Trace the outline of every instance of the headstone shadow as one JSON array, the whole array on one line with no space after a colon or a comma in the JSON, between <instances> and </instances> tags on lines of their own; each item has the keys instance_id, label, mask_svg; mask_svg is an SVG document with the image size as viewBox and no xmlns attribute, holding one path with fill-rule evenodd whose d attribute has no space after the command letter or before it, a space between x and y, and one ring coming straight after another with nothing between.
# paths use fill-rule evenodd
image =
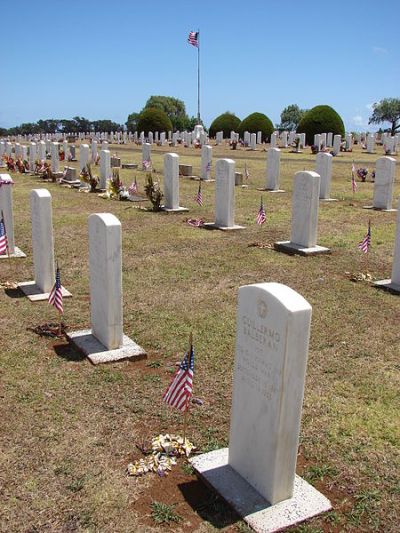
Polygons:
<instances>
[{"instance_id":1,"label":"headstone shadow","mask_svg":"<svg viewBox=\"0 0 400 533\"><path fill-rule=\"evenodd\" d=\"M204 520L208 522L214 527L220 529L232 525L241 520L240 516L221 498L211 489L200 480L197 479L186 483L179 484L178 488L187 502L198 515Z\"/></svg>"},{"instance_id":2,"label":"headstone shadow","mask_svg":"<svg viewBox=\"0 0 400 533\"><path fill-rule=\"evenodd\" d=\"M57 355L61 358L71 362L78 362L82 361L86 359L86 357L83 353L79 351L74 349L68 342L64 344L59 344L54 346L54 350Z\"/></svg>"},{"instance_id":3,"label":"headstone shadow","mask_svg":"<svg viewBox=\"0 0 400 533\"><path fill-rule=\"evenodd\" d=\"M19 288L8 288L4 289L4 291L7 296L14 299L20 298L24 298L25 296L21 289Z\"/></svg>"}]
</instances>

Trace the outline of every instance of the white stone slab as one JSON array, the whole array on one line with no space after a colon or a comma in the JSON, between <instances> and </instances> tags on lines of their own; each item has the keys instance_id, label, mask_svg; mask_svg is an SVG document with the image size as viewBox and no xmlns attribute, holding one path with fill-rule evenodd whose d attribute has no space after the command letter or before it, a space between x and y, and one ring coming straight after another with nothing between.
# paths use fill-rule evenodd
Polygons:
<instances>
[{"instance_id":1,"label":"white stone slab","mask_svg":"<svg viewBox=\"0 0 400 533\"><path fill-rule=\"evenodd\" d=\"M134 359L138 360L146 358L146 352L138 345L127 336L123 335L122 343L120 347L115 349L109 350L92 334L92 330L88 329L69 333L67 333L68 340L87 356L92 363L96 365L102 363L120 361L130 359Z\"/></svg>"},{"instance_id":2,"label":"white stone slab","mask_svg":"<svg viewBox=\"0 0 400 533\"><path fill-rule=\"evenodd\" d=\"M280 169L280 162L281 150L277 148L270 148L267 153L267 165L266 182L265 189L272 191L280 191L279 187Z\"/></svg>"},{"instance_id":3,"label":"white stone slab","mask_svg":"<svg viewBox=\"0 0 400 533\"><path fill-rule=\"evenodd\" d=\"M22 291L28 298L32 302L39 301L48 300L50 292L43 292L41 288L33 281L18 283L18 286ZM63 298L72 297L72 294L62 286L62 294Z\"/></svg>"},{"instance_id":4,"label":"white stone slab","mask_svg":"<svg viewBox=\"0 0 400 533\"><path fill-rule=\"evenodd\" d=\"M26 256L26 254L21 251L18 247L14 246L14 253L10 253L10 258L25 258ZM7 259L9 255L5 254L1 254L3 255L0 255L0 259Z\"/></svg>"},{"instance_id":5,"label":"white stone slab","mask_svg":"<svg viewBox=\"0 0 400 533\"><path fill-rule=\"evenodd\" d=\"M270 533L277 532L304 521L321 513L329 511L332 507L330 501L318 491L299 476L295 476L293 496L291 498L272 505L264 498L242 477L228 464L228 447L195 457L189 460L197 474L223 498L228 504L232 506L248 525L258 533Z\"/></svg>"},{"instance_id":6,"label":"white stone slab","mask_svg":"<svg viewBox=\"0 0 400 533\"><path fill-rule=\"evenodd\" d=\"M103 148L100 152L100 180L99 185L100 189L106 189L107 184L107 180L111 178L111 155L109 150L103 150Z\"/></svg>"},{"instance_id":7,"label":"white stone slab","mask_svg":"<svg viewBox=\"0 0 400 533\"><path fill-rule=\"evenodd\" d=\"M279 241L274 244L274 248L278 251L286 253L290 255L296 255L294 254L300 255L307 256L330 253L330 249L328 248L317 245L310 247L304 247L300 245L294 243L290 241Z\"/></svg>"},{"instance_id":8,"label":"white stone slab","mask_svg":"<svg viewBox=\"0 0 400 533\"><path fill-rule=\"evenodd\" d=\"M168 212L180 212L187 211L187 209L179 206L179 155L174 153L167 153L164 157L164 187L165 205L161 208Z\"/></svg>"},{"instance_id":9,"label":"white stone slab","mask_svg":"<svg viewBox=\"0 0 400 533\"><path fill-rule=\"evenodd\" d=\"M331 185L332 171L332 165L333 157L331 154L323 152L319 152L316 157L316 166L315 170L317 174L319 174L321 179L320 184L320 189L319 198L325 200L334 200L330 198Z\"/></svg>"},{"instance_id":10,"label":"white stone slab","mask_svg":"<svg viewBox=\"0 0 400 533\"><path fill-rule=\"evenodd\" d=\"M392 210L392 204L393 192L395 176L396 160L391 157L386 156L379 158L376 162L376 166L374 186L373 208L388 211Z\"/></svg>"},{"instance_id":11,"label":"white stone slab","mask_svg":"<svg viewBox=\"0 0 400 533\"><path fill-rule=\"evenodd\" d=\"M391 279L385 279L387 280L382 280L374 282L374 286L375 286L379 288L384 289L390 292L397 293L395 294L400 294L400 284L393 283Z\"/></svg>"},{"instance_id":12,"label":"white stone slab","mask_svg":"<svg viewBox=\"0 0 400 533\"><path fill-rule=\"evenodd\" d=\"M201 148L201 172L200 176L202 180L206 180L204 181L210 180L211 176L212 153L212 147L209 145L204 144Z\"/></svg>"},{"instance_id":13,"label":"white stone slab","mask_svg":"<svg viewBox=\"0 0 400 533\"><path fill-rule=\"evenodd\" d=\"M383 288L397 293L400 292L400 198L397 206L399 207L397 217L396 230L394 250L393 259L392 272L391 279L384 280L375 282L375 285L381 288Z\"/></svg>"},{"instance_id":14,"label":"white stone slab","mask_svg":"<svg viewBox=\"0 0 400 533\"><path fill-rule=\"evenodd\" d=\"M52 216L52 200L50 192L46 189L32 189L30 196L32 231L32 244L35 279L36 284L39 288L41 293L49 293L54 285L55 279L54 254L54 246Z\"/></svg>"},{"instance_id":15,"label":"white stone slab","mask_svg":"<svg viewBox=\"0 0 400 533\"><path fill-rule=\"evenodd\" d=\"M303 248L311 248L316 246L317 242L318 211L319 203L320 176L317 173L310 171L300 171L295 174L294 179L294 183L292 207L291 242Z\"/></svg>"},{"instance_id":16,"label":"white stone slab","mask_svg":"<svg viewBox=\"0 0 400 533\"><path fill-rule=\"evenodd\" d=\"M216 161L215 170L216 176L215 199L215 227L218 229L238 229L234 221L234 216L235 202L234 198L235 190L235 162L230 159L220 159Z\"/></svg>"}]
</instances>

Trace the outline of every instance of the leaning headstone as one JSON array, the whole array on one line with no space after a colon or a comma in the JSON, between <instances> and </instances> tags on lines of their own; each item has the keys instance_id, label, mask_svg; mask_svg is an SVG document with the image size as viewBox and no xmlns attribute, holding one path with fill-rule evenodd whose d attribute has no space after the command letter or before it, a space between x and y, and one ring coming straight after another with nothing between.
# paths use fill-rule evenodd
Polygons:
<instances>
[{"instance_id":1,"label":"leaning headstone","mask_svg":"<svg viewBox=\"0 0 400 533\"><path fill-rule=\"evenodd\" d=\"M19 248L15 246L13 216L13 203L12 190L13 180L9 174L0 174L0 218L2 212L4 217L4 224L7 237L9 253L11 257L27 257ZM7 258L8 254L0 254L0 259Z\"/></svg>"},{"instance_id":2,"label":"leaning headstone","mask_svg":"<svg viewBox=\"0 0 400 533\"><path fill-rule=\"evenodd\" d=\"M209 145L204 144L201 148L201 179L204 180L210 180L211 178L212 153L212 147Z\"/></svg>"},{"instance_id":3,"label":"leaning headstone","mask_svg":"<svg viewBox=\"0 0 400 533\"><path fill-rule=\"evenodd\" d=\"M92 363L96 364L125 359L142 358L146 355L144 350L133 341L123 334L122 281L121 222L112 214L106 213L89 215L89 261L90 283L91 317L91 330L84 330L68 333L69 340L88 357Z\"/></svg>"},{"instance_id":4,"label":"leaning headstone","mask_svg":"<svg viewBox=\"0 0 400 533\"><path fill-rule=\"evenodd\" d=\"M53 229L52 218L52 204L51 195L49 191L45 189L32 189L30 196L32 231L32 245L34 269L34 281L19 283L18 286L31 301L36 301L47 300L50 292L55 282L54 251ZM62 294L64 298L72 295L62 286Z\"/></svg>"},{"instance_id":5,"label":"leaning headstone","mask_svg":"<svg viewBox=\"0 0 400 533\"><path fill-rule=\"evenodd\" d=\"M316 157L316 173L319 174L321 179L320 184L320 191L319 198L325 201L334 201L336 200L330 197L331 184L332 170L332 163L333 157L331 154L324 152L319 152Z\"/></svg>"},{"instance_id":6,"label":"leaning headstone","mask_svg":"<svg viewBox=\"0 0 400 533\"><path fill-rule=\"evenodd\" d=\"M267 153L267 164L266 181L265 190L272 192L285 192L279 188L280 168L280 162L281 150L278 148L270 148Z\"/></svg>"},{"instance_id":7,"label":"leaning headstone","mask_svg":"<svg viewBox=\"0 0 400 533\"><path fill-rule=\"evenodd\" d=\"M329 249L317 245L318 208L319 200L320 177L317 173L310 171L300 171L295 174L294 179L294 186L292 204L291 241L281 241L274 244L275 249L289 254L312 255L323 253L328 253Z\"/></svg>"},{"instance_id":8,"label":"leaning headstone","mask_svg":"<svg viewBox=\"0 0 400 533\"><path fill-rule=\"evenodd\" d=\"M100 150L100 176L99 189L106 189L107 185L107 180L111 178L110 150Z\"/></svg>"},{"instance_id":9,"label":"leaning headstone","mask_svg":"<svg viewBox=\"0 0 400 533\"><path fill-rule=\"evenodd\" d=\"M299 294L287 286L277 283L261 283L241 287L239 291L237 315L237 325L229 447L203 454L190 460L196 472L223 497L256 532L263 533L279 531L330 509L331 505L328 499L296 474L296 467L309 344L312 308L309 303Z\"/></svg>"},{"instance_id":10,"label":"leaning headstone","mask_svg":"<svg viewBox=\"0 0 400 533\"><path fill-rule=\"evenodd\" d=\"M376 161L374 188L373 205L371 206L365 206L365 208L387 211L396 211L396 209L392 209L393 190L394 186L395 176L396 161L394 158L387 156L383 156Z\"/></svg>"},{"instance_id":11,"label":"leaning headstone","mask_svg":"<svg viewBox=\"0 0 400 533\"><path fill-rule=\"evenodd\" d=\"M89 162L89 145L85 144L81 144L80 147L80 170L82 171L86 166Z\"/></svg>"},{"instance_id":12,"label":"leaning headstone","mask_svg":"<svg viewBox=\"0 0 400 533\"><path fill-rule=\"evenodd\" d=\"M169 212L177 212L188 211L188 209L179 206L179 158L178 154L168 153L164 157L164 191L165 203L162 209Z\"/></svg>"},{"instance_id":13,"label":"leaning headstone","mask_svg":"<svg viewBox=\"0 0 400 533\"><path fill-rule=\"evenodd\" d=\"M234 218L234 212L235 170L235 162L230 159L220 159L216 161L215 170L215 177L216 181L215 196L215 210L216 212L215 223L210 223L204 224L205 228L225 230L235 230L244 228L241 226L235 225Z\"/></svg>"},{"instance_id":14,"label":"leaning headstone","mask_svg":"<svg viewBox=\"0 0 400 533\"><path fill-rule=\"evenodd\" d=\"M397 220L395 242L393 259L391 279L388 279L375 282L374 285L381 288L389 290L395 293L400 294L400 200L399 198L398 207Z\"/></svg>"}]
</instances>

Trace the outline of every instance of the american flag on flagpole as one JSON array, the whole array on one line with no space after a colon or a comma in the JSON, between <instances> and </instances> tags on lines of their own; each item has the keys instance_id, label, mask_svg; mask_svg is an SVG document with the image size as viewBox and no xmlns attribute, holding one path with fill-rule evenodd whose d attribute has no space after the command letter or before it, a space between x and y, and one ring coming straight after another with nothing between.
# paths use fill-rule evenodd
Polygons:
<instances>
[{"instance_id":1,"label":"american flag on flagpole","mask_svg":"<svg viewBox=\"0 0 400 533\"><path fill-rule=\"evenodd\" d=\"M265 210L263 204L262 197L261 200L260 206L256 219L256 223L260 225L264 224L266 221L266 215Z\"/></svg>"},{"instance_id":2,"label":"american flag on flagpole","mask_svg":"<svg viewBox=\"0 0 400 533\"><path fill-rule=\"evenodd\" d=\"M174 377L163 396L163 401L172 406L184 412L188 409L190 397L192 396L193 388L194 355L193 345L191 346L189 352L186 353Z\"/></svg>"},{"instance_id":3,"label":"american flag on flagpole","mask_svg":"<svg viewBox=\"0 0 400 533\"><path fill-rule=\"evenodd\" d=\"M138 188L136 178L136 176L134 180L128 189L128 193L131 195L132 195L138 192Z\"/></svg>"},{"instance_id":4,"label":"american flag on flagpole","mask_svg":"<svg viewBox=\"0 0 400 533\"><path fill-rule=\"evenodd\" d=\"M358 243L358 247L362 252L367 253L369 252L369 248L371 243L371 227L370 220L368 224L368 229L367 233L363 239L363 240Z\"/></svg>"},{"instance_id":5,"label":"american flag on flagpole","mask_svg":"<svg viewBox=\"0 0 400 533\"><path fill-rule=\"evenodd\" d=\"M200 32L195 32L191 31L190 33L189 31L188 40L187 38L188 43L196 47L200 46L199 45L198 40L198 33Z\"/></svg>"},{"instance_id":6,"label":"american flag on flagpole","mask_svg":"<svg viewBox=\"0 0 400 533\"><path fill-rule=\"evenodd\" d=\"M53 305L62 315L63 313L63 304L62 289L60 277L60 271L57 265L55 283L49 295L48 302L49 305Z\"/></svg>"},{"instance_id":7,"label":"american flag on flagpole","mask_svg":"<svg viewBox=\"0 0 400 533\"><path fill-rule=\"evenodd\" d=\"M201 183L200 181L198 191L195 198L196 203L200 206L203 206L203 199L201 187Z\"/></svg>"},{"instance_id":8,"label":"american flag on flagpole","mask_svg":"<svg viewBox=\"0 0 400 533\"><path fill-rule=\"evenodd\" d=\"M246 180L249 179L250 174L249 173L247 165L247 163L245 163L245 178Z\"/></svg>"},{"instance_id":9,"label":"american flag on flagpole","mask_svg":"<svg viewBox=\"0 0 400 533\"><path fill-rule=\"evenodd\" d=\"M356 170L355 165L353 160L352 167L352 179L351 177L352 185L352 192L355 193L357 189L357 184L355 178Z\"/></svg>"},{"instance_id":10,"label":"american flag on flagpole","mask_svg":"<svg viewBox=\"0 0 400 533\"><path fill-rule=\"evenodd\" d=\"M7 253L8 245L8 241L3 216L2 216L0 220L0 255Z\"/></svg>"}]
</instances>

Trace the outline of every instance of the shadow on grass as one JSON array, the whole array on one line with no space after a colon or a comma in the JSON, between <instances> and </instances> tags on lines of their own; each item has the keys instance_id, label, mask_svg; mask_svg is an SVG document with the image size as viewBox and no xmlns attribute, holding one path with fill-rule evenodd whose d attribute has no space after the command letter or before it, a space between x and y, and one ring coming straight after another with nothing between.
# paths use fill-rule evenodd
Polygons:
<instances>
[{"instance_id":1,"label":"shadow on grass","mask_svg":"<svg viewBox=\"0 0 400 533\"><path fill-rule=\"evenodd\" d=\"M25 295L20 288L6 288L4 291L7 296L14 299L27 297Z\"/></svg>"},{"instance_id":2,"label":"shadow on grass","mask_svg":"<svg viewBox=\"0 0 400 533\"><path fill-rule=\"evenodd\" d=\"M229 507L213 490L208 488L205 484L198 480L194 480L186 483L179 484L178 487L185 499L195 512L204 520L208 522L214 527L220 529L232 525L241 520L240 516L236 514L234 510Z\"/></svg>"},{"instance_id":3,"label":"shadow on grass","mask_svg":"<svg viewBox=\"0 0 400 533\"><path fill-rule=\"evenodd\" d=\"M54 345L54 351L59 357L72 362L78 362L82 361L86 359L86 357L83 353L76 350L68 343L64 344L60 344Z\"/></svg>"}]
</instances>

